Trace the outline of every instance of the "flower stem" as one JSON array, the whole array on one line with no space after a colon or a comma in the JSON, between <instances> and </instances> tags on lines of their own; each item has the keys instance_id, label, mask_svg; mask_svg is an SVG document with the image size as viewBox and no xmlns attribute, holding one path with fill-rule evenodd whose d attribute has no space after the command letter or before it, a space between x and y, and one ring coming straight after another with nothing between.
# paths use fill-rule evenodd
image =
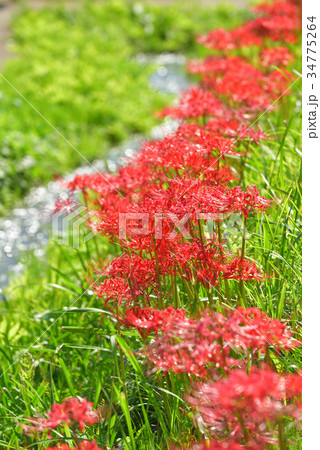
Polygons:
<instances>
[{"instance_id":1,"label":"flower stem","mask_svg":"<svg viewBox=\"0 0 320 450\"><path fill-rule=\"evenodd\" d=\"M244 259L246 242L246 231L247 221L247 217L244 217L243 222L242 244L241 249L241 253L240 257L242 261ZM244 287L244 283L242 279L241 279L239 283L240 294L243 304L244 307L247 307L246 300L245 292Z\"/></svg>"},{"instance_id":2,"label":"flower stem","mask_svg":"<svg viewBox=\"0 0 320 450\"><path fill-rule=\"evenodd\" d=\"M282 450L287 450L286 439L285 440L284 429L283 424L281 419L279 419L278 422L278 437L279 449Z\"/></svg>"},{"instance_id":3,"label":"flower stem","mask_svg":"<svg viewBox=\"0 0 320 450\"><path fill-rule=\"evenodd\" d=\"M231 296L230 291L229 284L227 279L224 280L224 281L226 297L227 298L230 303L231 301ZM222 243L222 239L221 226L219 221L217 221L217 229L218 241L220 245ZM220 252L222 258L222 249L220 249Z\"/></svg>"}]
</instances>

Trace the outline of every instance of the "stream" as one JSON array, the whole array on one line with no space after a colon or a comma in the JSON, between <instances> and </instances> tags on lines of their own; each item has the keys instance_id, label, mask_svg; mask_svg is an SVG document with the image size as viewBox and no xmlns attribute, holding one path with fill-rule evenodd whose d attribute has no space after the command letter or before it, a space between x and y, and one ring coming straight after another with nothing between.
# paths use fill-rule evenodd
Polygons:
<instances>
[{"instance_id":1,"label":"stream","mask_svg":"<svg viewBox=\"0 0 320 450\"><path fill-rule=\"evenodd\" d=\"M48 212L53 209L57 197L65 192L60 182L53 181L44 186L32 188L29 194L23 201L21 205L11 211L10 215L0 218L0 299L2 295L2 291L9 283L11 278L23 273L25 256L31 252L37 258L46 258L46 248L50 235L50 222L48 218ZM137 55L137 61L143 65L149 62L157 64L157 69L150 77L149 81L152 88L164 93L179 95L182 91L188 88L190 84L184 69L185 61L184 56L171 54L162 54L157 56ZM161 125L153 128L148 136L135 135L122 144L109 150L105 160L97 160L92 162L92 166L81 166L63 178L71 181L76 174L94 173L96 171L103 172L107 168L112 172L125 163L121 159L131 157L139 150L142 141L149 139L158 139L177 128L177 122L167 118Z\"/></svg>"}]
</instances>

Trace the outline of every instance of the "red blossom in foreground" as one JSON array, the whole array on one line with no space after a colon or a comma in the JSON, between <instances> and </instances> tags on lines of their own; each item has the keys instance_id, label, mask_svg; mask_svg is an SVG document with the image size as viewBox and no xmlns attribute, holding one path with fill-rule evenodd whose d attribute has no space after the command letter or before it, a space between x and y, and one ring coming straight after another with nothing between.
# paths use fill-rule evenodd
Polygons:
<instances>
[{"instance_id":1,"label":"red blossom in foreground","mask_svg":"<svg viewBox=\"0 0 320 450\"><path fill-rule=\"evenodd\" d=\"M43 432L46 430L50 430L55 429L59 426L65 424L68 426L78 425L80 430L83 431L86 425L92 426L95 423L99 422L99 416L98 411L92 410L93 403L89 402L84 398L79 400L77 397L67 399L63 404L53 404L51 409L47 414L47 418L39 417L41 418L32 418L28 420L33 425L23 425L22 429L25 435L32 435L37 432Z\"/></svg>"},{"instance_id":2,"label":"red blossom in foreground","mask_svg":"<svg viewBox=\"0 0 320 450\"><path fill-rule=\"evenodd\" d=\"M86 441L82 441L77 447L70 447L69 445L65 444L61 444L57 447L49 447L48 450L102 450L101 448L97 446L95 441L90 441L84 440Z\"/></svg>"},{"instance_id":3,"label":"red blossom in foreground","mask_svg":"<svg viewBox=\"0 0 320 450\"><path fill-rule=\"evenodd\" d=\"M255 262L243 258L237 257L225 265L223 272L223 279L233 279L245 281L261 281L267 277L265 276L257 266Z\"/></svg>"},{"instance_id":4,"label":"red blossom in foreground","mask_svg":"<svg viewBox=\"0 0 320 450\"><path fill-rule=\"evenodd\" d=\"M245 370L236 370L230 373L228 377L215 382L211 381L195 385L191 394L187 398L195 412L195 420L200 426L205 428L208 435L218 436L226 432L230 433L230 437L239 443L251 445L255 443L275 443L274 429L276 424L284 417L290 417L294 419L301 419L301 414L299 400L301 396L301 374L290 375L287 379L277 373L265 368L259 369L253 367L249 376ZM288 398L287 392L291 392Z\"/></svg>"},{"instance_id":5,"label":"red blossom in foreground","mask_svg":"<svg viewBox=\"0 0 320 450\"><path fill-rule=\"evenodd\" d=\"M260 445L256 443L251 445L247 444L244 446L239 444L239 443L232 440L222 441L207 439L209 440L204 440L199 444L197 444L187 450L239 450L243 449L252 450L264 450L266 445L262 444Z\"/></svg>"},{"instance_id":6,"label":"red blossom in foreground","mask_svg":"<svg viewBox=\"0 0 320 450\"><path fill-rule=\"evenodd\" d=\"M214 313L214 322L208 313L207 313L197 320L187 319L175 321L170 328L167 329L165 333L146 349L146 354L150 361L152 361L156 368L166 372L170 370L176 373L182 372L202 377L207 374L208 365L212 365L216 368L222 367L226 371L233 361L228 359L229 348L226 346L222 347L217 341L219 337L218 327L224 323L225 319L223 315Z\"/></svg>"},{"instance_id":7,"label":"red blossom in foreground","mask_svg":"<svg viewBox=\"0 0 320 450\"><path fill-rule=\"evenodd\" d=\"M232 30L228 31L219 28L211 31L206 35L202 35L198 36L197 41L201 44L211 49L226 51L248 46L257 45L261 45L262 41L261 37L255 34L250 28L251 27L246 24Z\"/></svg>"},{"instance_id":8,"label":"red blossom in foreground","mask_svg":"<svg viewBox=\"0 0 320 450\"><path fill-rule=\"evenodd\" d=\"M158 310L151 307L147 308L134 307L126 310L122 316L119 314L115 315L119 323L120 323L128 327L136 327L141 335L149 334L152 330L158 333L159 329L163 331L172 325L173 322L177 320L181 320L185 318L185 311L181 309L175 309L171 306L163 310Z\"/></svg>"},{"instance_id":9,"label":"red blossom in foreground","mask_svg":"<svg viewBox=\"0 0 320 450\"><path fill-rule=\"evenodd\" d=\"M257 308L250 308L246 309L239 307L232 312L228 312L226 316L220 313L209 311L204 311L201 316L194 319L185 318L181 319L177 317L165 329L163 335L157 338L146 350L146 354L149 360L153 362L156 368L166 371L182 372L202 377L207 375L208 372L221 368L227 373L232 365L241 367L241 361L228 357L231 349L241 354L246 354L249 348L255 352L259 351L263 353L268 346L273 346L278 350L289 350L300 345L293 337L286 324L271 318Z\"/></svg>"}]
</instances>

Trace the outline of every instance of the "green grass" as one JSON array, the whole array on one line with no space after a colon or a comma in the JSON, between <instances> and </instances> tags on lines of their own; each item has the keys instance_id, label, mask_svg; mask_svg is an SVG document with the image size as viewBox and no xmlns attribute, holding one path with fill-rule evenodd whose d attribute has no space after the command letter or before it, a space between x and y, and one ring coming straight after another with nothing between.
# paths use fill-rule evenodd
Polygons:
<instances>
[{"instance_id":1,"label":"green grass","mask_svg":"<svg viewBox=\"0 0 320 450\"><path fill-rule=\"evenodd\" d=\"M55 173L62 174L85 162L81 155L89 161L105 157L109 148L128 138L133 134L145 134L157 123L152 112L161 109L171 98L157 92L150 87L149 76L156 68L150 63L142 67L136 60L136 54L143 53L181 52L191 55L195 53L195 35L217 26L234 26L248 17L248 12L235 10L230 7L206 6L200 7L192 2L181 2L167 6L121 0L95 1L78 0L76 8L68 9L62 1L56 6L49 5L39 10L22 9L13 22L13 37L15 57L7 62L2 72L4 77L37 109L43 118L10 86L0 77L0 214L28 192L31 186L49 181ZM51 126L56 128L65 138L61 137Z\"/></svg>"}]
</instances>

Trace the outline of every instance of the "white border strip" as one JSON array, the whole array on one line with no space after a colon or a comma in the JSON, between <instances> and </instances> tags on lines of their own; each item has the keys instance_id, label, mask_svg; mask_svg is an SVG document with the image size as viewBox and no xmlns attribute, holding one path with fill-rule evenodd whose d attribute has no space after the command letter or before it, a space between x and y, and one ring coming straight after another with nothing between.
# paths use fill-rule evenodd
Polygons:
<instances>
[{"instance_id":1,"label":"white border strip","mask_svg":"<svg viewBox=\"0 0 320 450\"><path fill-rule=\"evenodd\" d=\"M320 266L319 262L320 248L320 232L319 228L320 220L319 208L320 180L320 107L310 104L309 96L314 94L320 105L320 0L303 0L302 29L302 71L303 75L302 104L303 117L302 124L303 150L303 437L302 442L304 450L311 450L320 449L319 434L319 427L320 382L319 345L320 317L320 290L319 286L320 276ZM307 47L317 50L315 68L316 77L306 75L310 71L307 66ZM309 138L310 127L309 116L311 110L316 111L316 134L319 138ZM307 36L308 31L307 24L311 24L307 17L315 16L316 32L316 40L311 35ZM311 40L315 40L316 44L307 45ZM313 53L308 51L310 57Z\"/></svg>"}]
</instances>

